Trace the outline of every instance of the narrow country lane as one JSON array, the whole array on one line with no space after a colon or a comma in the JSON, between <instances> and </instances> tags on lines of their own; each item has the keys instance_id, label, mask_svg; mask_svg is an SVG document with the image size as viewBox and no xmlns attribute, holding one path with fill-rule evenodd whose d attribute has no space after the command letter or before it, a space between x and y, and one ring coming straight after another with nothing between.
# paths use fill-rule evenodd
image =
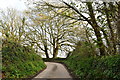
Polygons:
<instances>
[{"instance_id":1,"label":"narrow country lane","mask_svg":"<svg viewBox=\"0 0 120 80\"><path fill-rule=\"evenodd\" d=\"M47 68L42 72L36 76L33 80L35 79L38 79L39 78L40 79L40 78L48 78L47 80L52 80L54 78L55 79L55 78L59 78L60 79L61 78L72 80L72 77L70 75L69 72L66 70L65 66L62 65L62 64L59 63L54 63L54 62L45 62L46 65L47 65ZM50 79L49 79L50 78Z\"/></svg>"}]
</instances>

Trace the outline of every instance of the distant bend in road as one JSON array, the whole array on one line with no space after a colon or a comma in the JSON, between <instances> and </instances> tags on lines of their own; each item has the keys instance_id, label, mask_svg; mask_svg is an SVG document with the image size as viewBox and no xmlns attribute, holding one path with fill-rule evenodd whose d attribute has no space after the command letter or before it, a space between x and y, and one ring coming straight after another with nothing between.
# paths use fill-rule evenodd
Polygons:
<instances>
[{"instance_id":1,"label":"distant bend in road","mask_svg":"<svg viewBox=\"0 0 120 80\"><path fill-rule=\"evenodd\" d=\"M72 78L69 73L65 67L66 66L61 65L63 64L52 62L45 62L45 63L47 66L47 68L42 72L36 76L33 80L37 78Z\"/></svg>"}]
</instances>

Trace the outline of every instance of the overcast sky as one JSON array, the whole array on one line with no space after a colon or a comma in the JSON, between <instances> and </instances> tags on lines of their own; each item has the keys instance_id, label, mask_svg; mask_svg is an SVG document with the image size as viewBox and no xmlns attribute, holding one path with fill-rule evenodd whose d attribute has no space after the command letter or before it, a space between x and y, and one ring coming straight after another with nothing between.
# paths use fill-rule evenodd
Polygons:
<instances>
[{"instance_id":1,"label":"overcast sky","mask_svg":"<svg viewBox=\"0 0 120 80\"><path fill-rule=\"evenodd\" d=\"M14 8L21 11L27 9L25 5L24 0L0 0L0 8L3 9L10 8Z\"/></svg>"},{"instance_id":2,"label":"overcast sky","mask_svg":"<svg viewBox=\"0 0 120 80\"><path fill-rule=\"evenodd\" d=\"M27 10L27 8L24 2L26 0L0 0L0 9L5 10L7 8L12 8L16 9L20 11L24 11L26 8ZM0 36L2 36L2 33L0 33Z\"/></svg>"}]
</instances>

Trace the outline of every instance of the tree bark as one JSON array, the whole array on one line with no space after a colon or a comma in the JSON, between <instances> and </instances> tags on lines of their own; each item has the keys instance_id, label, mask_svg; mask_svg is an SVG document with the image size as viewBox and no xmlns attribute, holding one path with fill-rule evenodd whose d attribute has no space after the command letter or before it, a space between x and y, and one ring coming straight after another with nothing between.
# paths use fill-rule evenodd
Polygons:
<instances>
[{"instance_id":1,"label":"tree bark","mask_svg":"<svg viewBox=\"0 0 120 80\"><path fill-rule=\"evenodd\" d=\"M49 58L48 51L48 49L46 45L43 47L45 48L45 52L46 58Z\"/></svg>"},{"instance_id":2,"label":"tree bark","mask_svg":"<svg viewBox=\"0 0 120 80\"><path fill-rule=\"evenodd\" d=\"M90 14L92 24L90 25L93 27L95 34L97 38L97 44L99 47L101 57L102 56L106 55L105 54L105 50L104 46L101 35L100 31L100 27L98 25L96 21L94 12L93 11L92 3L91 2L87 2L88 9L89 11L89 16Z\"/></svg>"},{"instance_id":3,"label":"tree bark","mask_svg":"<svg viewBox=\"0 0 120 80\"><path fill-rule=\"evenodd\" d=\"M59 50L58 45L59 45L58 42L55 41L54 45L53 46L53 58L56 58L58 54L58 48Z\"/></svg>"},{"instance_id":4,"label":"tree bark","mask_svg":"<svg viewBox=\"0 0 120 80\"><path fill-rule=\"evenodd\" d=\"M110 30L110 35L111 33L110 39L112 42L112 47L110 47L110 49L113 48L113 53L116 53L116 44L114 34L113 29L111 25L111 23L109 17L108 10L106 6L106 3L104 1L105 11L105 12L107 19L108 26Z\"/></svg>"},{"instance_id":5,"label":"tree bark","mask_svg":"<svg viewBox=\"0 0 120 80\"><path fill-rule=\"evenodd\" d=\"M111 47L107 34L103 28L101 28L101 30L103 33L105 39L108 47L107 48L107 54L111 54L112 50L111 51Z\"/></svg>"},{"instance_id":6,"label":"tree bark","mask_svg":"<svg viewBox=\"0 0 120 80\"><path fill-rule=\"evenodd\" d=\"M118 37L118 45L117 43L118 47L118 52L120 55L120 0L118 3L118 16L117 27L117 31L118 35L117 33Z\"/></svg>"},{"instance_id":7,"label":"tree bark","mask_svg":"<svg viewBox=\"0 0 120 80\"><path fill-rule=\"evenodd\" d=\"M56 47L55 49L54 47L53 58L56 58L58 54L58 47Z\"/></svg>"}]
</instances>

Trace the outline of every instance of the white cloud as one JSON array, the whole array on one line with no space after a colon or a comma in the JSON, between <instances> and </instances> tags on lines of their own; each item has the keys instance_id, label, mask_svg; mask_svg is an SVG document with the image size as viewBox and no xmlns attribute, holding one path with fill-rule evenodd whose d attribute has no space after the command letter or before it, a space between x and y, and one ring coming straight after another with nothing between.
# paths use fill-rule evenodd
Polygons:
<instances>
[{"instance_id":1,"label":"white cloud","mask_svg":"<svg viewBox=\"0 0 120 80\"><path fill-rule=\"evenodd\" d=\"M0 8L4 9L9 8L14 8L18 10L23 10L27 9L24 2L22 1L24 0L0 0Z\"/></svg>"}]
</instances>

